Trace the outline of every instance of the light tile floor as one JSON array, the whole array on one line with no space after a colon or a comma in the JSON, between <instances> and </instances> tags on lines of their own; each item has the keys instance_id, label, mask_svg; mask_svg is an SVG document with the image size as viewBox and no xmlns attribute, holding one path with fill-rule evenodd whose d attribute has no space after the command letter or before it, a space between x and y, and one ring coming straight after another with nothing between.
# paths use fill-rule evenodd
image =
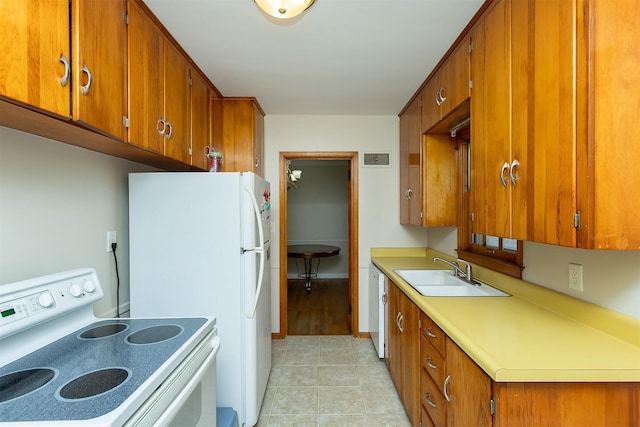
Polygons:
<instances>
[{"instance_id":1,"label":"light tile floor","mask_svg":"<svg viewBox=\"0 0 640 427\"><path fill-rule=\"evenodd\" d=\"M410 423L383 360L378 359L371 340L354 338L349 336L288 336L285 340L272 340L272 369L258 423L258 427L287 426L304 427L345 426L375 427L379 426L410 427Z\"/></svg>"}]
</instances>

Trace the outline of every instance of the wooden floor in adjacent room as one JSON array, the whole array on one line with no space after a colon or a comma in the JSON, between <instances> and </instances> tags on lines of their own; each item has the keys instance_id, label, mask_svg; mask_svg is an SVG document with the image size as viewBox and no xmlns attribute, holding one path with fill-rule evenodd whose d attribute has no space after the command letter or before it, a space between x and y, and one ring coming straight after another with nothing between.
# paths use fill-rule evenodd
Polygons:
<instances>
[{"instance_id":1,"label":"wooden floor in adjacent room","mask_svg":"<svg viewBox=\"0 0 640 427\"><path fill-rule=\"evenodd\" d=\"M288 284L288 319L288 335L350 335L349 302L349 288L348 279L313 279L311 293L307 295L304 279L289 279Z\"/></svg>"}]
</instances>

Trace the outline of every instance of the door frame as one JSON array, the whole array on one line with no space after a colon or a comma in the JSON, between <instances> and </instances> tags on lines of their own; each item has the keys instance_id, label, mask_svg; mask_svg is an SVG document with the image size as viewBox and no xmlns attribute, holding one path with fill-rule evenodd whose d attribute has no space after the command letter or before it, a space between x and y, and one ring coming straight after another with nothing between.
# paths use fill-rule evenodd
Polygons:
<instances>
[{"instance_id":1,"label":"door frame","mask_svg":"<svg viewBox=\"0 0 640 427\"><path fill-rule=\"evenodd\" d=\"M348 197L349 234L349 295L351 336L359 337L358 280L358 157L358 152L280 152L279 159L279 207L280 211L279 230L280 243L279 248L280 280L280 334L274 334L274 338L284 339L287 335L288 329L287 311L288 305L287 287L288 275L288 265L287 248L288 238L287 185L286 178L287 162L291 160L347 160L350 174Z\"/></svg>"}]
</instances>

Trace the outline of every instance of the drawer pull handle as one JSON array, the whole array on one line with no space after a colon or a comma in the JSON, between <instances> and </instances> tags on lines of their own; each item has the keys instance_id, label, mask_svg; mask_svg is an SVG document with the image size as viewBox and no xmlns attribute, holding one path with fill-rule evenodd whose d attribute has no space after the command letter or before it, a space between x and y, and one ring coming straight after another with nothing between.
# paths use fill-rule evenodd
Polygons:
<instances>
[{"instance_id":1,"label":"drawer pull handle","mask_svg":"<svg viewBox=\"0 0 640 427\"><path fill-rule=\"evenodd\" d=\"M428 355L425 360L426 365L433 369L437 369L437 366L435 365L431 362L431 359Z\"/></svg>"},{"instance_id":2,"label":"drawer pull handle","mask_svg":"<svg viewBox=\"0 0 640 427\"><path fill-rule=\"evenodd\" d=\"M425 330L426 335L432 338L436 338L436 335L432 332L430 328L426 327Z\"/></svg>"},{"instance_id":3,"label":"drawer pull handle","mask_svg":"<svg viewBox=\"0 0 640 427\"><path fill-rule=\"evenodd\" d=\"M438 407L437 406L436 403L431 400L430 397L430 393L427 392L425 395L425 400L428 404L434 408Z\"/></svg>"},{"instance_id":4,"label":"drawer pull handle","mask_svg":"<svg viewBox=\"0 0 640 427\"><path fill-rule=\"evenodd\" d=\"M450 382L450 376L447 376L444 382L443 390L444 394L445 397L447 401L451 401L450 397L447 390L448 386Z\"/></svg>"}]
</instances>

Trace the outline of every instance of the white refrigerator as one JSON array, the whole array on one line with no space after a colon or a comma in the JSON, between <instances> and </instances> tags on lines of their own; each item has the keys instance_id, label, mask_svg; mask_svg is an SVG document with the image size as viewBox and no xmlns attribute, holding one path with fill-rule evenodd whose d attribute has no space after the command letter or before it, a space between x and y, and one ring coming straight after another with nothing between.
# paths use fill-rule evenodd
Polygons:
<instances>
[{"instance_id":1,"label":"white refrigerator","mask_svg":"<svg viewBox=\"0 0 640 427\"><path fill-rule=\"evenodd\" d=\"M257 422L271 367L270 201L270 183L252 173L171 172L167 173L137 173L129 175L130 300L131 317L186 316L215 316L221 344L217 359L217 407L230 406L237 411L240 425L254 426Z\"/></svg>"}]
</instances>

